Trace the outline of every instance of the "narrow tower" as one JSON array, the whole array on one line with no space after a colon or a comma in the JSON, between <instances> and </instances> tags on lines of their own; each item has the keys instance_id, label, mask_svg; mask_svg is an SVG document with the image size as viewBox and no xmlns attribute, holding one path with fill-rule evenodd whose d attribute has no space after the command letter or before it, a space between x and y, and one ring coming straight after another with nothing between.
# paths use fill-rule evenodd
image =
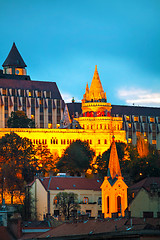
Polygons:
<instances>
[{"instance_id":1,"label":"narrow tower","mask_svg":"<svg viewBox=\"0 0 160 240\"><path fill-rule=\"evenodd\" d=\"M27 66L24 61L17 48L15 44L16 43L13 43L12 47L7 57L2 66L3 66L3 73L6 74L22 75L26 75L26 69L25 69Z\"/></svg>"},{"instance_id":2,"label":"narrow tower","mask_svg":"<svg viewBox=\"0 0 160 240\"><path fill-rule=\"evenodd\" d=\"M104 180L101 186L102 192L102 213L104 213L104 217L107 218L107 217L111 218L113 213L117 213L119 217L120 216L124 216L125 214L125 210L127 207L127 189L128 187L123 180L123 179L120 168L116 146L113 136L112 142L110 156L107 175Z\"/></svg>"}]
</instances>

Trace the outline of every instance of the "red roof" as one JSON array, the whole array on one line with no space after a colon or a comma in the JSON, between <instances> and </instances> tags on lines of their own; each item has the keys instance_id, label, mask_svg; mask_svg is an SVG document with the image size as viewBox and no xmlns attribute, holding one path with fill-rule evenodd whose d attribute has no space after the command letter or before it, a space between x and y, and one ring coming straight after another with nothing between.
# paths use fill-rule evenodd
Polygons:
<instances>
[{"instance_id":1,"label":"red roof","mask_svg":"<svg viewBox=\"0 0 160 240\"><path fill-rule=\"evenodd\" d=\"M90 179L78 177L51 177L49 178L40 178L41 183L42 183L46 190L67 190L65 189L72 190L80 190L78 189L84 190L88 190L101 191L100 187L101 185L101 181L97 179Z\"/></svg>"}]
</instances>

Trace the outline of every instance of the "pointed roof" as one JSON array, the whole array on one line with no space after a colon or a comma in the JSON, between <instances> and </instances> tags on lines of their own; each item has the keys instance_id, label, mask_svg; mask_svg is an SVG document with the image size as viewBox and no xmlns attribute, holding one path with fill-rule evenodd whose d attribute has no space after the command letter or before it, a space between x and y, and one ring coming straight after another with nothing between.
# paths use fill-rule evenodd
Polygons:
<instances>
[{"instance_id":1,"label":"pointed roof","mask_svg":"<svg viewBox=\"0 0 160 240\"><path fill-rule=\"evenodd\" d=\"M114 136L113 139L111 147L110 157L109 161L108 170L107 176L112 178L113 180L115 177L122 176L121 173L121 172L118 156L116 146L116 144L114 140Z\"/></svg>"},{"instance_id":2,"label":"pointed roof","mask_svg":"<svg viewBox=\"0 0 160 240\"><path fill-rule=\"evenodd\" d=\"M104 92L99 76L97 68L97 64L95 67L94 77L93 75L93 77L89 92L90 100L94 99L92 100L106 99L106 94Z\"/></svg>"},{"instance_id":3,"label":"pointed roof","mask_svg":"<svg viewBox=\"0 0 160 240\"><path fill-rule=\"evenodd\" d=\"M7 57L2 66L5 67L14 67L23 68L27 67L27 66L24 61L19 52L14 42L12 46L12 47Z\"/></svg>"}]
</instances>

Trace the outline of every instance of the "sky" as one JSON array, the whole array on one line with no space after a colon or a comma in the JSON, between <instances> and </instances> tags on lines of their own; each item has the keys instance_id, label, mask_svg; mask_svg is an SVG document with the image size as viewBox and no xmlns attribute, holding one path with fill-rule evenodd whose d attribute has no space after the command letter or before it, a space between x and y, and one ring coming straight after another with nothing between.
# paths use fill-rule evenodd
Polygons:
<instances>
[{"instance_id":1,"label":"sky","mask_svg":"<svg viewBox=\"0 0 160 240\"><path fill-rule=\"evenodd\" d=\"M108 102L112 104L128 105L151 106L160 107L160 0L53 0L0 0L0 69L5 60L14 41L27 66L27 74L34 80L51 81L56 82L59 89L65 101L70 102L73 96L77 102L82 100L87 81L90 87L96 64L103 88L106 93Z\"/></svg>"}]
</instances>

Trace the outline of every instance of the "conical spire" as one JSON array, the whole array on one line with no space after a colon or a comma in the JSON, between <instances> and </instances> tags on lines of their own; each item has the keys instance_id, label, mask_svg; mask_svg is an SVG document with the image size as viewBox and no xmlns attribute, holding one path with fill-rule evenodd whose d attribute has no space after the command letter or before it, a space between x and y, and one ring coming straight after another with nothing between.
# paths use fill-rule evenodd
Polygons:
<instances>
[{"instance_id":1,"label":"conical spire","mask_svg":"<svg viewBox=\"0 0 160 240\"><path fill-rule=\"evenodd\" d=\"M107 176L112 178L113 180L115 177L122 176L121 173L119 161L117 152L116 145L114 140L114 136L113 139L111 147L110 157L109 161L108 170Z\"/></svg>"},{"instance_id":2,"label":"conical spire","mask_svg":"<svg viewBox=\"0 0 160 240\"><path fill-rule=\"evenodd\" d=\"M5 67L10 67L23 68L27 67L27 66L24 61L19 52L14 42L13 45L5 61L2 66Z\"/></svg>"},{"instance_id":3,"label":"conical spire","mask_svg":"<svg viewBox=\"0 0 160 240\"><path fill-rule=\"evenodd\" d=\"M95 67L95 71L94 74L90 88L89 93L90 100L94 99L93 100L93 101L97 100L106 99L106 94L104 92L99 76L97 68L97 64Z\"/></svg>"}]
</instances>

